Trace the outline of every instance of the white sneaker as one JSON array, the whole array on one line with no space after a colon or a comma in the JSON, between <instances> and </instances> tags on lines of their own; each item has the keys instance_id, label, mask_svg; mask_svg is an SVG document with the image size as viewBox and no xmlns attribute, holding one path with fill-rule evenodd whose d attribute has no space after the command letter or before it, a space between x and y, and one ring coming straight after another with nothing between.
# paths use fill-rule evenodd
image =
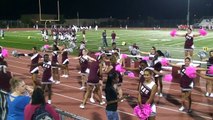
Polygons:
<instances>
[{"instance_id":1,"label":"white sneaker","mask_svg":"<svg viewBox=\"0 0 213 120\"><path fill-rule=\"evenodd\" d=\"M84 90L85 88L83 85L80 89L80 90Z\"/></svg>"},{"instance_id":2,"label":"white sneaker","mask_svg":"<svg viewBox=\"0 0 213 120\"><path fill-rule=\"evenodd\" d=\"M82 109L86 108L85 107L85 105L81 104L79 107Z\"/></svg>"},{"instance_id":3,"label":"white sneaker","mask_svg":"<svg viewBox=\"0 0 213 120\"><path fill-rule=\"evenodd\" d=\"M55 84L60 84L60 81L56 81Z\"/></svg>"},{"instance_id":4,"label":"white sneaker","mask_svg":"<svg viewBox=\"0 0 213 120\"><path fill-rule=\"evenodd\" d=\"M60 76L63 77L65 77L65 75Z\"/></svg>"},{"instance_id":5,"label":"white sneaker","mask_svg":"<svg viewBox=\"0 0 213 120\"><path fill-rule=\"evenodd\" d=\"M184 106L181 106L179 109L179 111L183 111L185 109Z\"/></svg>"},{"instance_id":6,"label":"white sneaker","mask_svg":"<svg viewBox=\"0 0 213 120\"><path fill-rule=\"evenodd\" d=\"M90 102L92 103L96 103L95 102L94 98L90 98Z\"/></svg>"},{"instance_id":7,"label":"white sneaker","mask_svg":"<svg viewBox=\"0 0 213 120\"><path fill-rule=\"evenodd\" d=\"M210 94L211 93L206 92L205 96L208 97Z\"/></svg>"},{"instance_id":8,"label":"white sneaker","mask_svg":"<svg viewBox=\"0 0 213 120\"><path fill-rule=\"evenodd\" d=\"M105 101L103 101L99 103L101 104L99 105L104 105L105 103Z\"/></svg>"},{"instance_id":9,"label":"white sneaker","mask_svg":"<svg viewBox=\"0 0 213 120\"><path fill-rule=\"evenodd\" d=\"M102 99L106 99L107 98L103 95L102 94Z\"/></svg>"},{"instance_id":10,"label":"white sneaker","mask_svg":"<svg viewBox=\"0 0 213 120\"><path fill-rule=\"evenodd\" d=\"M163 94L161 93L160 92L159 97L163 97Z\"/></svg>"},{"instance_id":11,"label":"white sneaker","mask_svg":"<svg viewBox=\"0 0 213 120\"><path fill-rule=\"evenodd\" d=\"M68 75L64 75L64 78L68 78L69 76Z\"/></svg>"},{"instance_id":12,"label":"white sneaker","mask_svg":"<svg viewBox=\"0 0 213 120\"><path fill-rule=\"evenodd\" d=\"M46 103L51 104L51 100L47 100L49 101Z\"/></svg>"},{"instance_id":13,"label":"white sneaker","mask_svg":"<svg viewBox=\"0 0 213 120\"><path fill-rule=\"evenodd\" d=\"M209 96L209 97L213 97L213 93L212 92Z\"/></svg>"}]
</instances>

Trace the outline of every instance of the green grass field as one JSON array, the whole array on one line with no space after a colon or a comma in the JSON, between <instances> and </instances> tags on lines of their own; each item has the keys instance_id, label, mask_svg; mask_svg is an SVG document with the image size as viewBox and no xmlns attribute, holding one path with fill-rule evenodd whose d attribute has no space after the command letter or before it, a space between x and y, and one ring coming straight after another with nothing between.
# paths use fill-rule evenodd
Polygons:
<instances>
[{"instance_id":1,"label":"green grass field","mask_svg":"<svg viewBox=\"0 0 213 120\"><path fill-rule=\"evenodd\" d=\"M128 46L134 44L132 43L137 43L141 51L146 51L148 52L150 50L151 46L155 46L158 49L162 50L163 52L167 50L169 51L171 56L174 58L183 58L183 50L184 38L182 37L172 37L168 34L171 30L153 30L131 29L127 30L121 29L107 29L108 40L108 44L112 43L111 42L111 32L114 30L116 33L118 38L117 39L117 45L123 50L128 49ZM42 41L41 40L41 35L39 30L35 31L6 31L5 34L5 39L0 39L0 45L3 46L7 47L23 49L27 49L29 50L34 46L40 47L47 43ZM101 35L104 29L100 29L97 31L92 30L90 31L86 31L86 38L88 42L86 44L87 48L91 51L96 51L98 50L98 46L102 46L102 42ZM212 50L213 46L213 32L208 32L208 35L204 37L199 37L195 38L194 42L195 46L195 53L203 50L203 47L207 47ZM77 35L78 39L78 44L82 39L82 35L79 31ZM121 43L125 41L128 44L125 46L121 46ZM186 31L178 31L178 33L182 34L186 33ZM198 59L196 53L194 59ZM77 49L73 54L76 55L77 53ZM194 34L198 33L195 29ZM31 39L28 39L28 36L31 36ZM52 44L52 42L48 43Z\"/></svg>"}]
</instances>

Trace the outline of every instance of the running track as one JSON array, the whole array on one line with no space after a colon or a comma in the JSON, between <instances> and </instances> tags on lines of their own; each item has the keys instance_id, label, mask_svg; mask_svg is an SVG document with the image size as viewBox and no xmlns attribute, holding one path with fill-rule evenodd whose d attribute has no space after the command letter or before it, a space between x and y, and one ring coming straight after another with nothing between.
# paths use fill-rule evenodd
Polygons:
<instances>
[{"instance_id":1,"label":"running track","mask_svg":"<svg viewBox=\"0 0 213 120\"><path fill-rule=\"evenodd\" d=\"M155 100L157 107L157 115L156 120L165 120L169 119L176 120L213 120L213 98L206 98L203 94L205 90L205 80L201 80L200 85L196 86L192 93L192 109L193 111L190 115L185 112L179 112L178 109L180 106L180 91L179 84L175 83L169 83L163 82L164 86L163 90L165 95L161 98L156 95ZM80 109L79 106L82 100L84 95L84 91L79 90L80 86L80 74L78 74L78 70L75 68L78 64L78 60L74 60L70 55L69 74L69 79L61 78L61 84L57 85L53 85L53 91L52 104L63 110L82 116L91 120L106 120L105 109L105 105L102 106L97 103L93 104L88 101L85 109ZM131 95L131 97L119 104L118 111L119 111L121 120L138 120L133 114L133 110L132 106L136 105L137 99L137 83L138 83L137 79L129 79L125 77L124 82L122 86L124 93ZM26 66L30 63L30 57L24 57L16 58L10 55L6 60L8 63L9 69L16 77L24 80L29 85L31 85L31 76L29 72L29 67ZM23 50L19 50L15 49L19 52L29 53L32 51ZM7 50L11 52L14 48L7 48ZM42 68L40 68L40 78L42 73Z\"/></svg>"}]
</instances>

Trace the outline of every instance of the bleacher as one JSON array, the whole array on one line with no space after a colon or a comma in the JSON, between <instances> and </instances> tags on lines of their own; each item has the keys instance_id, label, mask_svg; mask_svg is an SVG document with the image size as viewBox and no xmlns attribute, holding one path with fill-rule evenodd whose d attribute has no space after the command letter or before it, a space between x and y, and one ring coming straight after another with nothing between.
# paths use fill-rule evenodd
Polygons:
<instances>
[{"instance_id":1,"label":"bleacher","mask_svg":"<svg viewBox=\"0 0 213 120\"><path fill-rule=\"evenodd\" d=\"M201 18L201 19L199 23L199 26L203 28L211 29L213 29L212 25L213 27L213 17L205 17ZM209 27L210 27L211 28L209 28Z\"/></svg>"}]
</instances>

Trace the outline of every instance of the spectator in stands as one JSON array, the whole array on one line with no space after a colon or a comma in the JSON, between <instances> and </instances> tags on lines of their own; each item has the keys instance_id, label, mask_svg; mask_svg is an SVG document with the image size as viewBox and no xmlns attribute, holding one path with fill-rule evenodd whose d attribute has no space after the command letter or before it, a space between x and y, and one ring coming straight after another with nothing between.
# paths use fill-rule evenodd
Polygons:
<instances>
[{"instance_id":1,"label":"spectator in stands","mask_svg":"<svg viewBox=\"0 0 213 120\"><path fill-rule=\"evenodd\" d=\"M107 38L106 30L104 30L103 34L102 32L102 37L103 47L108 47L107 39L106 36Z\"/></svg>"},{"instance_id":2,"label":"spectator in stands","mask_svg":"<svg viewBox=\"0 0 213 120\"><path fill-rule=\"evenodd\" d=\"M32 99L31 103L26 106L24 110L24 119L27 120L31 120L33 115L36 110L37 109L42 105L46 106L45 107L45 110L55 119L53 120L58 120L60 119L58 114L53 107L49 104L45 102L44 90L43 92L42 88L38 87L36 87L33 92L32 97Z\"/></svg>"},{"instance_id":3,"label":"spectator in stands","mask_svg":"<svg viewBox=\"0 0 213 120\"><path fill-rule=\"evenodd\" d=\"M10 80L11 90L12 88L12 93L7 97L8 109L7 120L24 120L24 109L27 104L29 104L31 98L27 94L31 93L32 91L32 89L28 86L26 86L24 81L22 80L20 80L13 78Z\"/></svg>"},{"instance_id":4,"label":"spectator in stands","mask_svg":"<svg viewBox=\"0 0 213 120\"><path fill-rule=\"evenodd\" d=\"M197 37L201 35L199 34L194 35L192 32L192 30L193 29L189 28L187 29L187 33L182 35L178 34L176 34L176 36L185 37L184 52L185 50L185 57L189 57L192 58L193 57L194 45L194 37Z\"/></svg>"},{"instance_id":5,"label":"spectator in stands","mask_svg":"<svg viewBox=\"0 0 213 120\"><path fill-rule=\"evenodd\" d=\"M7 95L10 91L10 83L9 85L10 80L12 77L12 76L11 72L7 71L7 65L6 61L1 61L0 64L0 107L1 105L0 114L0 120L6 120L7 110L7 103L6 99Z\"/></svg>"}]
</instances>

